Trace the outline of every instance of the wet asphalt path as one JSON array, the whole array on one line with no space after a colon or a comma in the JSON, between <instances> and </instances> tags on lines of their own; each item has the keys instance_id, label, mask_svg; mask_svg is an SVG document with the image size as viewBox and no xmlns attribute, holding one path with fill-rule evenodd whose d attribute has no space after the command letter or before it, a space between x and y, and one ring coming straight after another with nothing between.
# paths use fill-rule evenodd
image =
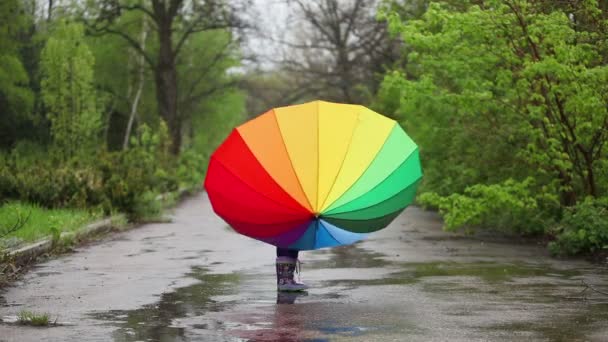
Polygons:
<instances>
[{"instance_id":1,"label":"wet asphalt path","mask_svg":"<svg viewBox=\"0 0 608 342\"><path fill-rule=\"evenodd\" d=\"M69 325L49 328L33 328L0 323L0 341L481 341L608 341L608 297L587 290L582 296L581 280L608 291L608 269L581 261L564 261L550 258L543 247L483 241L442 232L437 215L410 207L388 228L372 235L370 239L352 246L303 253L303 279L313 287L305 295L278 295L275 289L274 250L271 246L235 234L212 212L205 194L200 194L183 202L173 213L174 221L169 224L151 224L123 233L38 266L12 287L5 290L0 296L0 317L16 315L23 309L46 313Z\"/></svg>"}]
</instances>

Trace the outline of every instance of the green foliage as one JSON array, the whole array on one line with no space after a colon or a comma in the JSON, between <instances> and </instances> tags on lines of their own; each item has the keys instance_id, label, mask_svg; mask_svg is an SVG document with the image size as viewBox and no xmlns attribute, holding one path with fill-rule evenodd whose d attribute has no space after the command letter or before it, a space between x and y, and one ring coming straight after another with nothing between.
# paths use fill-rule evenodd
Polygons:
<instances>
[{"instance_id":1,"label":"green foliage","mask_svg":"<svg viewBox=\"0 0 608 342\"><path fill-rule=\"evenodd\" d=\"M184 151L180 154L177 171L177 177L180 181L180 188L197 189L201 189L206 172L206 166L208 163L208 154L200 153L191 148Z\"/></svg>"},{"instance_id":2,"label":"green foliage","mask_svg":"<svg viewBox=\"0 0 608 342\"><path fill-rule=\"evenodd\" d=\"M50 207L83 207L88 204L94 204L99 202L100 198L99 194L102 189L102 181L100 172L90 165L80 165L73 163L61 165L49 160L42 159L35 163L24 165L17 167L13 164L10 178L14 183L8 186L18 193L11 197L36 203L40 203Z\"/></svg>"},{"instance_id":3,"label":"green foliage","mask_svg":"<svg viewBox=\"0 0 608 342\"><path fill-rule=\"evenodd\" d=\"M9 154L0 154L2 165L0 172L0 183L7 185L1 189L7 198L14 198L54 208L63 207L83 208L100 206L108 213L114 210L125 212L133 219L143 216L145 212L156 212L155 194L176 190L178 186L175 158L169 154L169 141L166 126L161 123L158 134L143 124L132 139L130 149L119 152L98 151L93 157L65 161L46 155L43 148L28 144L21 144Z\"/></svg>"},{"instance_id":4,"label":"green foliage","mask_svg":"<svg viewBox=\"0 0 608 342\"><path fill-rule=\"evenodd\" d=\"M411 11L399 6L387 6L384 15L392 32L404 40L404 64L386 75L374 107L396 117L420 147L425 173L422 190L431 193L421 196L422 203L440 208L448 229L483 226L521 233L550 233L550 223L560 221L563 209L576 205L578 198L605 196L608 192L606 181L608 126L608 48L603 38L608 34L608 20L595 1L557 4L551 2L520 0L491 0L483 3L444 1L430 2L425 13L418 18L407 17Z\"/></svg>"},{"instance_id":5,"label":"green foliage","mask_svg":"<svg viewBox=\"0 0 608 342\"><path fill-rule=\"evenodd\" d=\"M29 77L19 54L23 44L18 38L26 28L28 19L23 13L23 3L18 0L2 0L0 4L0 117L0 146L10 143L10 137L14 136L13 130L31 117L34 101L33 93L29 86Z\"/></svg>"},{"instance_id":6,"label":"green foliage","mask_svg":"<svg viewBox=\"0 0 608 342\"><path fill-rule=\"evenodd\" d=\"M423 148L423 155L430 164L428 181L432 188L440 187L443 194L462 190L464 186L479 182L492 183L511 177L519 178L530 173L520 167L535 167L534 178L547 180L560 179L558 191L565 196L569 193L597 195L599 191L593 175L597 173L607 135L608 67L602 58L606 51L605 44L596 39L601 32L576 30L564 11L545 12L526 1L492 1L489 7L470 6L465 12L452 11L432 2L422 19L403 23L398 15L388 16L393 30L401 34L410 50L407 68L389 74L379 97L388 99L398 89L402 99L398 111L404 124L415 136ZM433 174L434 163L443 163L448 169L440 174ZM585 8L597 6L586 2Z\"/></svg>"},{"instance_id":7,"label":"green foliage","mask_svg":"<svg viewBox=\"0 0 608 342\"><path fill-rule=\"evenodd\" d=\"M95 69L94 76L96 89L107 99L105 103L104 120L108 125L105 138L109 150L118 150L122 149L125 136L125 131L139 84L140 62L144 63L144 81L141 95L138 104L132 134L135 133L135 127L144 123L152 127L157 127L158 121L154 75L148 64L140 59L140 55L122 38L116 35L94 35L85 37L87 43L95 58ZM141 41L142 19L146 15L138 11L127 11L114 23L116 29L129 35L138 41ZM151 56L158 47L153 35L151 25L147 24L146 50Z\"/></svg>"},{"instance_id":8,"label":"green foliage","mask_svg":"<svg viewBox=\"0 0 608 342\"><path fill-rule=\"evenodd\" d=\"M551 242L549 246L552 253L557 254L578 254L591 252L608 251L608 197L598 199L588 198L580 203L576 206L566 210L560 225L555 228L553 232L557 237L556 241Z\"/></svg>"},{"instance_id":9,"label":"green foliage","mask_svg":"<svg viewBox=\"0 0 608 342\"><path fill-rule=\"evenodd\" d=\"M191 117L203 116L208 113L200 111L217 101L224 102L230 102L234 91L234 76L230 76L226 71L230 68L238 66L240 62L237 49L231 48L231 32L223 30L214 30L200 33L192 36L185 44L181 53L181 59L182 63L178 65L178 75L184 91L180 93L179 102L180 110L187 123ZM200 68L193 68L196 64Z\"/></svg>"},{"instance_id":10,"label":"green foliage","mask_svg":"<svg viewBox=\"0 0 608 342\"><path fill-rule=\"evenodd\" d=\"M123 152L104 152L99 159L99 168L103 175L104 192L107 201L105 205L107 210L114 208L126 213L133 219L145 216L149 216L159 210L155 198L157 193L177 190L177 179L172 174L173 157L169 154L168 147L169 141L166 126L161 125L160 133L153 133L146 124L139 127L137 135L131 139L131 145L129 149Z\"/></svg>"},{"instance_id":11,"label":"green foliage","mask_svg":"<svg viewBox=\"0 0 608 342\"><path fill-rule=\"evenodd\" d=\"M98 144L101 121L96 101L96 93L93 87L93 72L94 58L84 40L84 31L81 25L62 21L57 24L47 42L41 56L41 69L43 76L41 83L43 101L48 111L48 117L52 123L51 132L58 151L68 159L80 152L90 153Z\"/></svg>"},{"instance_id":12,"label":"green foliage","mask_svg":"<svg viewBox=\"0 0 608 342\"><path fill-rule=\"evenodd\" d=\"M203 103L192 117L192 136L188 148L184 149L179 157L178 162L177 176L180 181L180 188L201 189L208 163L209 157L213 150L225 139L232 129L243 121L245 116L245 95L239 91L228 89L223 91L221 96L214 97Z\"/></svg>"},{"instance_id":13,"label":"green foliage","mask_svg":"<svg viewBox=\"0 0 608 342\"><path fill-rule=\"evenodd\" d=\"M222 95L209 100L199 107L192 119L192 137L191 146L197 153L208 154L212 151L225 139L232 129L243 121L245 117L245 95L239 91L230 89L224 91Z\"/></svg>"},{"instance_id":14,"label":"green foliage","mask_svg":"<svg viewBox=\"0 0 608 342\"><path fill-rule=\"evenodd\" d=\"M537 198L532 191L533 179L529 178L522 182L508 180L499 184L487 185L478 184L466 188L463 194L454 194L444 197L432 192L423 193L419 198L420 203L428 207L438 208L445 221L445 230L455 230L463 227L470 231L474 228L481 227L503 231L524 234L543 234L545 226L541 216L540 207L550 199L544 198Z\"/></svg>"},{"instance_id":15,"label":"green foliage","mask_svg":"<svg viewBox=\"0 0 608 342\"><path fill-rule=\"evenodd\" d=\"M55 210L62 208L109 213L122 212L131 220L159 215L161 206L158 195L184 188L200 189L210 153L236 124L241 122L244 112L244 94L235 88L239 75L227 71L241 63L238 48L229 30L213 29L196 32L183 42L174 60L178 82L175 86L179 110L172 119L178 119L179 129L174 129L172 135L183 132L184 154L177 156L169 153L171 139L166 123L159 117L157 105L159 94L167 91L156 86L154 69L158 62L159 42L154 20L140 11L123 11L117 14L109 27L132 37L139 43L145 26L148 33L144 50L148 58L142 59L137 49L121 36L109 34L87 36L75 9L80 5L53 12L53 18L44 18L32 8L33 4L9 0L0 2L0 154L0 202L17 201ZM145 77L128 148L122 151L126 125L139 83L139 73L143 64ZM174 26L176 39L188 28L189 8L184 8ZM51 226L37 221L38 229L42 234L61 233L62 221ZM95 7L87 10L88 15L95 15Z\"/></svg>"},{"instance_id":16,"label":"green foliage","mask_svg":"<svg viewBox=\"0 0 608 342\"><path fill-rule=\"evenodd\" d=\"M0 226L4 227L12 225L22 217L27 217L22 228L10 234L5 238L8 240L17 240L12 242L14 244L20 242L32 242L48 236L54 236L58 241L60 233L65 232L74 231L91 222L101 217L101 211L92 211L80 209L48 209L37 205L14 201L11 201L0 205Z\"/></svg>"}]
</instances>

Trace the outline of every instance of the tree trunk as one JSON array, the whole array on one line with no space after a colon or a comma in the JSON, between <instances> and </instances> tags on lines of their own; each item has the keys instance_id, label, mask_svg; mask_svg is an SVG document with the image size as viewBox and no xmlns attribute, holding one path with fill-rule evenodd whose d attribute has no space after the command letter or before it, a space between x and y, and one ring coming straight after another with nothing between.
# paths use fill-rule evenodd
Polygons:
<instances>
[{"instance_id":1,"label":"tree trunk","mask_svg":"<svg viewBox=\"0 0 608 342\"><path fill-rule=\"evenodd\" d=\"M160 117L164 119L168 126L171 139L171 147L170 151L175 155L179 154L181 143L181 122L177 110L177 72L173 52L173 47L171 29L171 19L158 22L159 53L155 73L155 80L158 108Z\"/></svg>"},{"instance_id":2,"label":"tree trunk","mask_svg":"<svg viewBox=\"0 0 608 342\"><path fill-rule=\"evenodd\" d=\"M577 197L575 191L573 190L572 179L568 174L563 171L560 171L559 174L560 183L563 188L560 192L561 202L562 206L569 207L575 205L577 201Z\"/></svg>"},{"instance_id":3,"label":"tree trunk","mask_svg":"<svg viewBox=\"0 0 608 342\"><path fill-rule=\"evenodd\" d=\"M139 82L135 97L132 103L131 111L124 138L123 145L123 150L127 150L132 128L135 117L137 114L137 110L143 89L145 77L145 61L143 55L140 54L137 59L138 68ZM140 43L143 49L145 50L147 34L147 29L146 18L147 17L143 16L142 23L141 41Z\"/></svg>"},{"instance_id":4,"label":"tree trunk","mask_svg":"<svg viewBox=\"0 0 608 342\"><path fill-rule=\"evenodd\" d=\"M588 194L594 197L598 197L597 185L596 184L593 166L594 161L591 153L586 151L583 155L585 160L585 164L587 171L586 179L586 183Z\"/></svg>"},{"instance_id":5,"label":"tree trunk","mask_svg":"<svg viewBox=\"0 0 608 342\"><path fill-rule=\"evenodd\" d=\"M48 7L47 12L48 10L47 17L47 22L51 22L52 18L52 14L54 6L54 2L53 0L49 0L48 3Z\"/></svg>"}]
</instances>

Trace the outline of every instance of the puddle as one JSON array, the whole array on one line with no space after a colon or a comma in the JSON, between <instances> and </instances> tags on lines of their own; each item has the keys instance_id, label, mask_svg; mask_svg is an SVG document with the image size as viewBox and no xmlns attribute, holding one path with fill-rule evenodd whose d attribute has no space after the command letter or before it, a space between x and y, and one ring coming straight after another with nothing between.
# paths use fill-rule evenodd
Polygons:
<instances>
[{"instance_id":1,"label":"puddle","mask_svg":"<svg viewBox=\"0 0 608 342\"><path fill-rule=\"evenodd\" d=\"M386 255L376 252L372 252L359 246L359 244L355 244L350 246L345 246L317 251L315 253L328 256L328 258L321 260L317 260L306 263L307 268L321 269L322 268L380 268L390 265L390 262L383 259Z\"/></svg>"},{"instance_id":2,"label":"puddle","mask_svg":"<svg viewBox=\"0 0 608 342\"><path fill-rule=\"evenodd\" d=\"M217 329L221 322L209 323L199 323L188 326L182 326L176 322L183 318L201 316L209 312L218 312L226 309L231 303L214 300L213 297L232 294L239 281L240 276L236 274L210 274L203 268L193 268L192 272L186 275L199 281L191 286L178 288L174 292L162 293L157 303L143 306L135 310L117 310L91 313L90 316L107 324L118 328L113 332L113 339L120 341L182 341L185 334L185 329Z\"/></svg>"},{"instance_id":3,"label":"puddle","mask_svg":"<svg viewBox=\"0 0 608 342\"><path fill-rule=\"evenodd\" d=\"M608 303L597 305L573 302L567 308L551 313L544 313L548 316L525 322L514 322L494 325L484 328L486 331L510 331L529 332L544 339L552 341L589 341L587 334L596 330L608 320ZM608 335L604 335L603 341L608 340Z\"/></svg>"},{"instance_id":4,"label":"puddle","mask_svg":"<svg viewBox=\"0 0 608 342\"><path fill-rule=\"evenodd\" d=\"M57 275L62 273L60 272L36 272L36 276L41 277L42 277L53 275Z\"/></svg>"}]
</instances>

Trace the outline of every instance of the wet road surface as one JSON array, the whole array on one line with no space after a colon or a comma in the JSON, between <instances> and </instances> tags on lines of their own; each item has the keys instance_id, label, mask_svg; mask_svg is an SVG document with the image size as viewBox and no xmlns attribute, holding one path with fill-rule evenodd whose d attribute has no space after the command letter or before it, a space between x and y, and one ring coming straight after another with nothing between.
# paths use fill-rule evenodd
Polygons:
<instances>
[{"instance_id":1,"label":"wet road surface","mask_svg":"<svg viewBox=\"0 0 608 342\"><path fill-rule=\"evenodd\" d=\"M542 247L501 242L490 242L442 232L440 219L434 214L410 207L388 228L372 235L370 239L356 245L302 253L303 279L313 287L302 295L277 294L275 289L274 250L271 246L235 234L212 212L205 194L200 194L183 202L173 213L173 223L151 224L126 232L118 233L102 242L37 266L20 281L4 291L0 298L0 317L13 316L24 310L49 313L52 320L70 323L64 326L37 328L0 323L0 341L448 341L608 341L608 297L588 290L581 294L583 281L608 291L608 269L582 261L553 260Z\"/></svg>"}]
</instances>

